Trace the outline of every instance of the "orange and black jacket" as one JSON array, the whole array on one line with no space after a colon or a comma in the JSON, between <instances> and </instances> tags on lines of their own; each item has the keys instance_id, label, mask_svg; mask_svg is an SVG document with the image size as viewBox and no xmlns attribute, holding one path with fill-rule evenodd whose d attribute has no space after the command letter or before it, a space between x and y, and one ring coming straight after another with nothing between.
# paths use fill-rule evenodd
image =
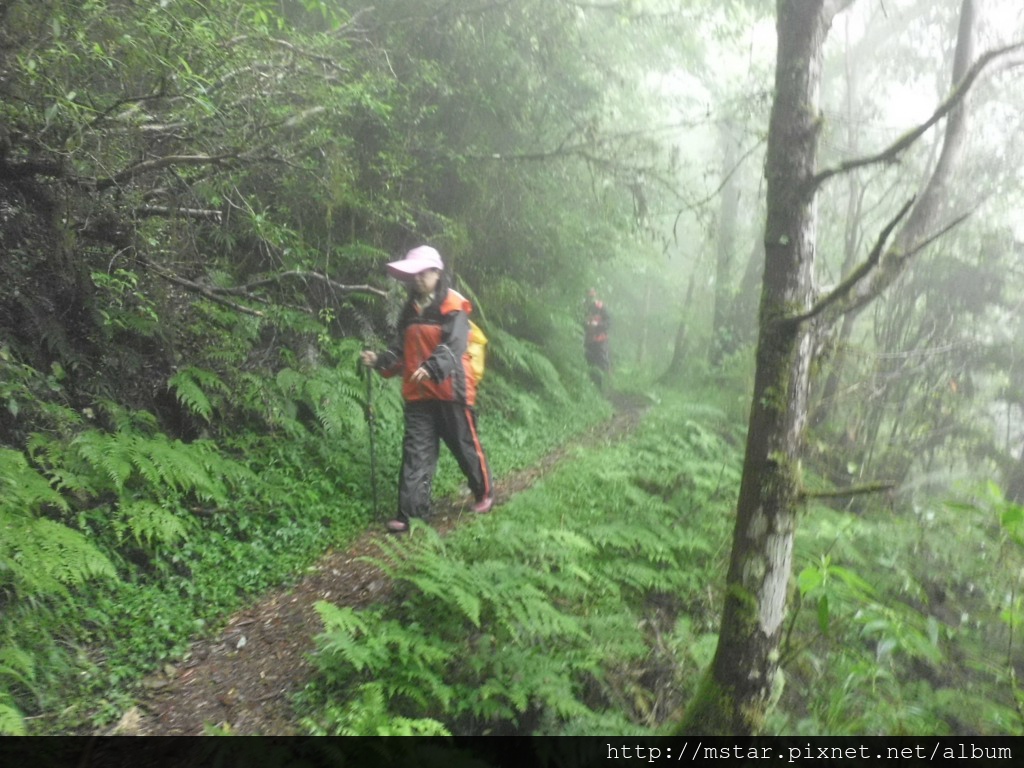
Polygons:
<instances>
[{"instance_id":1,"label":"orange and black jacket","mask_svg":"<svg viewBox=\"0 0 1024 768\"><path fill-rule=\"evenodd\" d=\"M391 348L380 354L375 367L386 377L401 375L403 380L402 394L406 401L438 400L455 402L471 406L475 404L476 386L467 352L471 303L457 292L439 284L434 301L420 311L412 298L406 303L399 320L397 338ZM410 376L421 365L429 372L429 379L419 383L410 382Z\"/></svg>"},{"instance_id":2,"label":"orange and black jacket","mask_svg":"<svg viewBox=\"0 0 1024 768\"><path fill-rule=\"evenodd\" d=\"M585 312L584 326L585 340L587 344L603 343L608 341L608 329L610 325L610 316L603 302L596 300L588 302Z\"/></svg>"}]
</instances>

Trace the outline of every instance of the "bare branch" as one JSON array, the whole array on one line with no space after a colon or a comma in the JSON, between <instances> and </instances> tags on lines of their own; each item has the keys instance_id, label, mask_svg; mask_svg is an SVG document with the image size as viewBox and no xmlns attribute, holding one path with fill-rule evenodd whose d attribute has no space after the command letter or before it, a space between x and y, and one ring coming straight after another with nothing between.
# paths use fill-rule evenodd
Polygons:
<instances>
[{"instance_id":1,"label":"bare branch","mask_svg":"<svg viewBox=\"0 0 1024 768\"><path fill-rule=\"evenodd\" d=\"M861 293L851 297L855 288L879 266L881 251L879 250L892 230L893 226L904 216L908 207L915 201L911 200L881 234L879 240L868 259L854 270L837 288L822 299L806 313L792 320L796 322L803 322L821 314L827 310L834 308L837 314L847 314L858 310L876 298L890 283L886 281L877 283ZM975 208L954 219L937 231L913 245L910 249L896 253L891 251L885 254L884 261L905 264L914 256L964 222L972 215Z\"/></svg>"},{"instance_id":2,"label":"bare branch","mask_svg":"<svg viewBox=\"0 0 1024 768\"><path fill-rule=\"evenodd\" d=\"M225 163L225 161L237 159L238 153L227 153L219 155L170 155L143 161L120 171L113 176L106 179L96 180L96 189L105 189L122 183L144 173L170 167L187 166L196 166Z\"/></svg>"},{"instance_id":3,"label":"bare branch","mask_svg":"<svg viewBox=\"0 0 1024 768\"><path fill-rule=\"evenodd\" d=\"M226 42L225 46L231 47L239 43L255 40L271 43L292 53L320 63L339 72L348 73L352 70L338 64L336 60L328 56L301 48L286 40L277 38L259 38L249 35L240 35Z\"/></svg>"},{"instance_id":4,"label":"bare branch","mask_svg":"<svg viewBox=\"0 0 1024 768\"><path fill-rule=\"evenodd\" d=\"M885 258L887 262L895 262L900 265L905 264L914 256L929 245L939 239L964 222L973 214L974 209L960 215L934 233L923 239L907 250L896 254L892 253L887 254ZM841 307L840 311L844 314L852 312L859 309L874 299L889 285L888 281L874 285L872 289L857 296Z\"/></svg>"},{"instance_id":5,"label":"bare branch","mask_svg":"<svg viewBox=\"0 0 1024 768\"><path fill-rule=\"evenodd\" d=\"M831 491L821 491L817 492L803 491L800 494L800 500L805 501L811 499L819 499L844 498L854 496L871 494L893 490L897 486L887 483L874 483L861 486L853 486L848 488L838 489Z\"/></svg>"},{"instance_id":6,"label":"bare branch","mask_svg":"<svg viewBox=\"0 0 1024 768\"><path fill-rule=\"evenodd\" d=\"M830 178L862 167L895 161L897 157L914 144L921 136L962 102L979 76L993 61L1024 49L1024 42L991 50L981 55L947 97L927 120L906 133L887 148L873 155L845 161L832 168L824 169L807 181L811 192ZM1013 60L1010 65L1016 66L1023 62Z\"/></svg>"},{"instance_id":7,"label":"bare branch","mask_svg":"<svg viewBox=\"0 0 1024 768\"><path fill-rule=\"evenodd\" d=\"M219 223L222 218L221 210L187 208L159 205L143 205L135 208L133 213L140 217L179 217L210 220Z\"/></svg>"},{"instance_id":8,"label":"bare branch","mask_svg":"<svg viewBox=\"0 0 1024 768\"><path fill-rule=\"evenodd\" d=\"M823 7L824 9L825 18L832 19L841 12L845 10L853 4L857 0L826 0Z\"/></svg>"},{"instance_id":9,"label":"bare branch","mask_svg":"<svg viewBox=\"0 0 1024 768\"><path fill-rule=\"evenodd\" d=\"M264 317L263 313L224 298L216 293L214 289L180 277L161 268L144 258L136 258L140 263L155 274L165 280L186 289L191 292L196 293L212 301L244 314L256 317Z\"/></svg>"},{"instance_id":10,"label":"bare branch","mask_svg":"<svg viewBox=\"0 0 1024 768\"><path fill-rule=\"evenodd\" d=\"M212 288L214 292L221 294L242 295L248 295L254 290L285 281L295 279L306 281L310 279L321 281L333 289L342 293L369 293L385 298L389 295L387 291L367 285L347 285L339 283L325 275L314 271L290 270L234 288Z\"/></svg>"},{"instance_id":11,"label":"bare branch","mask_svg":"<svg viewBox=\"0 0 1024 768\"><path fill-rule=\"evenodd\" d=\"M899 222L910 210L914 203L916 198L911 198L900 210L897 214L883 229L867 259L850 272L848 276L833 290L823 297L808 311L791 319L792 322L801 323L818 316L850 294L856 285L868 275L879 263L887 240Z\"/></svg>"}]
</instances>

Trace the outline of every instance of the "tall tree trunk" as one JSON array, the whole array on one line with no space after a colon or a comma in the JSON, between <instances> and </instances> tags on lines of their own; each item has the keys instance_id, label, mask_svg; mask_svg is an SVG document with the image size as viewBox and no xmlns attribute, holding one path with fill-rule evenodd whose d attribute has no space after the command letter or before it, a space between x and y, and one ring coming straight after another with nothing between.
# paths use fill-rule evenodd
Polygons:
<instances>
[{"instance_id":1,"label":"tall tree trunk","mask_svg":"<svg viewBox=\"0 0 1024 768\"><path fill-rule=\"evenodd\" d=\"M645 275L645 281L643 311L640 332L640 337L637 344L635 363L638 369L642 367L646 359L649 333L652 290L652 285L649 277Z\"/></svg>"},{"instance_id":2,"label":"tall tree trunk","mask_svg":"<svg viewBox=\"0 0 1024 768\"><path fill-rule=\"evenodd\" d=\"M778 667L778 650L786 609L797 508L801 491L799 459L804 441L813 324L834 319L829 313L850 297L865 303L891 283L892 275L907 263L924 228L933 218L962 132L963 116L950 114L943 157L893 249L880 264L870 257L835 289L812 305L816 225L815 197L818 185L836 172L816 173L819 126L818 105L824 42L833 17L853 0L777 0L778 39L774 103L770 120L765 171L767 180L764 275L761 296L755 382L719 640L714 660L681 725L681 733L750 735L759 732L772 699ZM970 30L974 0L963 0L961 38ZM906 206L882 233L873 254L881 254L887 237L910 207ZM970 57L957 52L958 71ZM907 145L899 141L888 157ZM966 89L954 93L962 100Z\"/></svg>"},{"instance_id":3,"label":"tall tree trunk","mask_svg":"<svg viewBox=\"0 0 1024 768\"><path fill-rule=\"evenodd\" d=\"M687 348L688 332L687 319L685 315L679 321L674 340L673 354L668 367L658 380L660 384L671 386L677 385L681 381L685 371ZM686 307L690 305L695 285L695 276L690 277L686 298L682 306Z\"/></svg>"},{"instance_id":4,"label":"tall tree trunk","mask_svg":"<svg viewBox=\"0 0 1024 768\"><path fill-rule=\"evenodd\" d=\"M724 608L716 654L701 691L688 708L682 730L694 734L752 734L759 731L772 698L778 665L777 650L783 626L800 487L799 459L805 426L811 346L807 324L792 319L810 308L816 229L814 179L820 122L818 108L824 41L836 8L826 0L777 0L778 43L774 101L770 120L766 162L767 210L765 233L765 267L760 307L755 382Z\"/></svg>"},{"instance_id":5,"label":"tall tree trunk","mask_svg":"<svg viewBox=\"0 0 1024 768\"><path fill-rule=\"evenodd\" d=\"M832 353L827 377L816 408L812 408L810 423L812 430L826 422L838 402L838 397L850 341L853 331L855 316L851 314L843 317L837 334L831 343ZM852 173L847 176L847 204L844 225L844 253L840 274L847 274L856 266L860 242L861 212L864 189L857 174ZM857 102L858 67L852 59L849 35L849 24L847 24L844 63L846 94L845 102L846 144L851 152L857 153L859 149L860 126L856 118Z\"/></svg>"},{"instance_id":6,"label":"tall tree trunk","mask_svg":"<svg viewBox=\"0 0 1024 768\"><path fill-rule=\"evenodd\" d=\"M733 123L727 119L719 126L719 143L723 165L722 169L723 179L719 212L716 254L712 340L710 351L710 360L713 366L719 364L723 357L735 350L735 334L729 326L732 286L731 279L733 268L736 230L740 196L739 182L735 171L739 156L739 148Z\"/></svg>"}]
</instances>

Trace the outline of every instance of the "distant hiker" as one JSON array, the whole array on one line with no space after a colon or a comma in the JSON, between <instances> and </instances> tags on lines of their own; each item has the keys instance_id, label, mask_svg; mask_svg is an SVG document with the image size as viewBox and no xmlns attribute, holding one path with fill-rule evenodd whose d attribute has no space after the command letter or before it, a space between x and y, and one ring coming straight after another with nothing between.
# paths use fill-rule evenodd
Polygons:
<instances>
[{"instance_id":1,"label":"distant hiker","mask_svg":"<svg viewBox=\"0 0 1024 768\"><path fill-rule=\"evenodd\" d=\"M385 352L363 351L361 361L386 377L401 375L403 380L402 392L405 403L405 430L397 517L387 523L387 530L397 533L407 531L411 517L425 517L429 515L432 484L439 456L439 441L443 440L455 457L474 495L473 511L483 513L490 510L494 501L491 475L478 435L474 410L476 384L467 350L472 306L466 298L450 288L440 253L430 246L420 246L408 252L406 258L387 264L388 274L407 285L408 298L400 315L395 342Z\"/></svg>"},{"instance_id":2,"label":"distant hiker","mask_svg":"<svg viewBox=\"0 0 1024 768\"><path fill-rule=\"evenodd\" d=\"M584 314L584 339L586 360L591 369L592 378L599 387L603 384L604 377L609 373L611 368L608 341L608 332L610 324L610 316L604 303L598 299L596 290L592 288L588 291Z\"/></svg>"}]
</instances>

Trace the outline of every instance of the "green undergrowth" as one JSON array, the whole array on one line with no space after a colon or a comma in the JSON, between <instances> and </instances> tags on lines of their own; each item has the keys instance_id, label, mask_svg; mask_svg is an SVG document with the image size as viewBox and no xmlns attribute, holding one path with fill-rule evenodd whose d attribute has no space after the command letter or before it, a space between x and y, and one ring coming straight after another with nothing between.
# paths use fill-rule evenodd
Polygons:
<instances>
[{"instance_id":1,"label":"green undergrowth","mask_svg":"<svg viewBox=\"0 0 1024 768\"><path fill-rule=\"evenodd\" d=\"M674 399L653 408L634 435L616 444L580 448L555 471L487 516L440 538L427 526L415 525L409 537L386 541L379 561L397 584L392 601L362 610L319 603L325 630L317 639L317 678L302 694L297 705L304 727L313 734L650 734L673 715L691 691L714 649L713 623L740 463L736 430L717 411Z\"/></svg>"},{"instance_id":2,"label":"green undergrowth","mask_svg":"<svg viewBox=\"0 0 1024 768\"><path fill-rule=\"evenodd\" d=\"M804 735L1003 735L1024 733L1019 684L1022 610L1021 577L1024 560L1021 548L1022 507L1004 501L997 488L987 488L958 502L926 501L902 509L878 502L858 514L817 506L809 510L798 534L793 608L784 655L786 694L770 725L775 732Z\"/></svg>"},{"instance_id":3,"label":"green undergrowth","mask_svg":"<svg viewBox=\"0 0 1024 768\"><path fill-rule=\"evenodd\" d=\"M198 368L181 369L169 383L179 399L205 427L205 435L185 442L162 433L153 415L108 404L85 417L63 410L68 428L33 433L26 451L0 449L0 519L5 533L0 545L0 606L5 617L0 634L0 733L62 733L88 731L114 722L136 700L143 677L183 658L192 640L215 631L233 610L269 588L291 582L329 548L345 545L374 521L369 428L364 414L368 394L373 402L378 514L393 508L402 434L401 402L397 383L374 379L370 390L354 361L359 345L344 341L334 347L334 367L287 366L271 378L240 372L231 378ZM481 400L480 429L496 475L535 461L544 453L609 415L610 407L593 392L505 396L502 376L491 374ZM445 461L440 470L435 495L458 493L464 483L453 462Z\"/></svg>"}]
</instances>

